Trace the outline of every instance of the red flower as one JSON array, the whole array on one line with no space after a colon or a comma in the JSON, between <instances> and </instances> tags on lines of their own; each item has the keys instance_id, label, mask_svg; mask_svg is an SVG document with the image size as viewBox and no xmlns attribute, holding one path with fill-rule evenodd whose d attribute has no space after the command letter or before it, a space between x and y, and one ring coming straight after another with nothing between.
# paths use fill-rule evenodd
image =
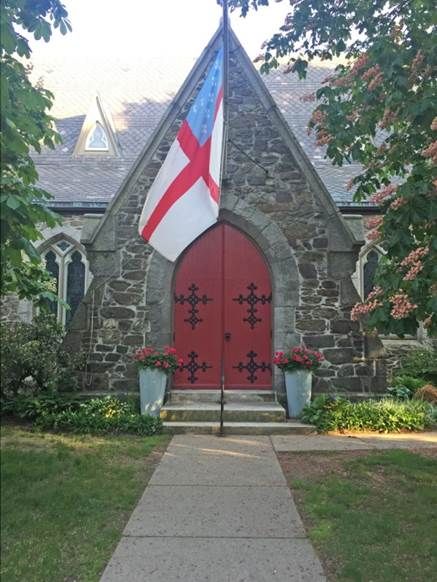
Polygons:
<instances>
[{"instance_id":1,"label":"red flower","mask_svg":"<svg viewBox=\"0 0 437 582\"><path fill-rule=\"evenodd\" d=\"M304 369L308 369L317 368L322 360L324 359L322 354L320 352L308 349L303 346L296 346L288 350L289 356L284 356L283 352L276 352L272 362L280 368L285 370Z\"/></svg>"}]
</instances>

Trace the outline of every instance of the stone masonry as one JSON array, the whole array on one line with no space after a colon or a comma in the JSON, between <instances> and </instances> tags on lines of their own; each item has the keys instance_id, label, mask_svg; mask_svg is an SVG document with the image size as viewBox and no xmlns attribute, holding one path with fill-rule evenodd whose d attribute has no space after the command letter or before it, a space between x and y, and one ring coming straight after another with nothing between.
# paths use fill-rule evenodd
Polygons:
<instances>
[{"instance_id":1,"label":"stone masonry","mask_svg":"<svg viewBox=\"0 0 437 582\"><path fill-rule=\"evenodd\" d=\"M350 277L355 269L359 246L286 124L251 63L236 39L231 37L229 120L225 178L222 191L220 219L229 222L253 239L264 254L271 271L273 290L273 350L283 349L301 342L324 353L326 364L314 376L314 392L343 391L363 395L384 388L384 370L379 360L366 357L365 343L358 324L350 320L350 308L360 299ZM141 240L137 233L138 218L148 191L186 113L214 50L214 39L182 89L121 191L97 225L89 224L84 230L83 238L94 279L83 302L76 315L66 341L75 349L85 349L89 354L84 386L92 390L137 391L137 371L131 357L135 349L144 345L162 346L172 342L172 282L176 265L167 261ZM282 374L275 370L274 389L283 391Z\"/></svg>"}]
</instances>

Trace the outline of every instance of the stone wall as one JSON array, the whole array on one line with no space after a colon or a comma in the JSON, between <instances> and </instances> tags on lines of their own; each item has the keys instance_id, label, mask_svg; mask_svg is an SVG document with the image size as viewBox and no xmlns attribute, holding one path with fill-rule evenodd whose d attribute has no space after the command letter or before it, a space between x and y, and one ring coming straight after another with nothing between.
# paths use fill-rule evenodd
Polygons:
<instances>
[{"instance_id":1,"label":"stone wall","mask_svg":"<svg viewBox=\"0 0 437 582\"><path fill-rule=\"evenodd\" d=\"M334 204L288 129L250 62L235 45L230 70L229 127L225 177L222 194L220 218L239 228L256 243L264 254L271 271L273 287L274 351L302 342L320 350L325 354L326 365L316 373L314 383L315 392L339 390L363 394L382 387L381 370L376 370L374 361L366 359L364 342L357 323L350 321L350 309L359 298L350 277L354 271L359 248ZM81 307L75 317L67 340L74 349L84 348L89 354L86 382L89 389L137 390L137 372L131 358L133 351L144 344L161 346L172 342L172 288L175 265L167 261L141 241L137 233L138 218L148 190L189 107L189 100L175 118L164 121L156 148L152 143L128 181L124 190L108 211L95 237L90 236L87 249L94 280ZM275 370L274 388L283 391L283 376Z\"/></svg>"}]
</instances>

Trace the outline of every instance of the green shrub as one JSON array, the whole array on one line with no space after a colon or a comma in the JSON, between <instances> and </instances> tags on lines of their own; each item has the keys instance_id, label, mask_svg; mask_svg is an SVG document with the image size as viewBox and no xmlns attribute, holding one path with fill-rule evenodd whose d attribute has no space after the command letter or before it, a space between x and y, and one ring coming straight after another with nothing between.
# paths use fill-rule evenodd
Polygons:
<instances>
[{"instance_id":1,"label":"green shrub","mask_svg":"<svg viewBox=\"0 0 437 582\"><path fill-rule=\"evenodd\" d=\"M414 394L428 382L422 378L416 378L411 376L405 375L396 375L391 384L387 389L388 393L394 398L401 400L407 400L413 398Z\"/></svg>"},{"instance_id":2,"label":"green shrub","mask_svg":"<svg viewBox=\"0 0 437 582\"><path fill-rule=\"evenodd\" d=\"M56 391L51 391L47 392L34 394L17 394L13 397L4 400L1 413L5 415L9 414L25 420L33 421L42 415L59 413L64 410L77 408L80 404L78 399L67 398Z\"/></svg>"},{"instance_id":3,"label":"green shrub","mask_svg":"<svg viewBox=\"0 0 437 582\"><path fill-rule=\"evenodd\" d=\"M100 434L107 433L130 433L140 435L152 435L160 432L163 424L159 418L139 414L130 402L124 401L117 398L108 396L108 397L97 398L81 403L76 407L71 407L65 410L44 413L36 419L36 425L42 429L47 429L80 433Z\"/></svg>"},{"instance_id":4,"label":"green shrub","mask_svg":"<svg viewBox=\"0 0 437 582\"><path fill-rule=\"evenodd\" d=\"M83 355L72 355L63 348L62 343L64 335L64 330L56 321L53 315L45 313L37 316L31 324L23 323L1 323L0 330L1 342L0 355L1 397L4 404L18 395L26 394L34 396L42 392L52 393L54 391L71 391L77 388L77 384L74 372L83 362Z\"/></svg>"},{"instance_id":5,"label":"green shrub","mask_svg":"<svg viewBox=\"0 0 437 582\"><path fill-rule=\"evenodd\" d=\"M397 399L400 400L407 400L411 398L412 398L413 394L412 390L409 388L403 385L398 385L400 386L392 386L387 388L387 390L392 397Z\"/></svg>"},{"instance_id":6,"label":"green shrub","mask_svg":"<svg viewBox=\"0 0 437 582\"><path fill-rule=\"evenodd\" d=\"M398 377L406 377L425 380L423 384L431 382L435 385L437 384L437 355L436 350L418 349L410 352L401 359L400 365L399 369L395 371L394 378L394 382L396 382Z\"/></svg>"},{"instance_id":7,"label":"green shrub","mask_svg":"<svg viewBox=\"0 0 437 582\"><path fill-rule=\"evenodd\" d=\"M396 387L400 388L402 387L406 388L410 391L412 395L420 388L427 384L427 380L423 378L415 377L408 375L399 375L401 374L395 376L392 382L392 387Z\"/></svg>"},{"instance_id":8,"label":"green shrub","mask_svg":"<svg viewBox=\"0 0 437 582\"><path fill-rule=\"evenodd\" d=\"M358 402L351 402L345 399L326 396L319 396L308 406L304 408L301 417L304 421L313 424L321 432L332 430L342 431L347 430L371 430L381 432L394 432L402 430L410 430L415 431L422 430L432 422L432 408L428 403L420 401L397 401L389 398L377 401L373 400Z\"/></svg>"}]
</instances>

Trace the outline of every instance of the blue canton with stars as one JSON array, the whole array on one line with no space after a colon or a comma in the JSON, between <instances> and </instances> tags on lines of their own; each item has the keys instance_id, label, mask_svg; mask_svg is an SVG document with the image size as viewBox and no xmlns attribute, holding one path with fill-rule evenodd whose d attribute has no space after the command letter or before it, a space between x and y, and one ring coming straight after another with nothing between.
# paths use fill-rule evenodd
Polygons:
<instances>
[{"instance_id":1,"label":"blue canton with stars","mask_svg":"<svg viewBox=\"0 0 437 582\"><path fill-rule=\"evenodd\" d=\"M204 83L195 100L191 108L187 117L187 121L193 133L197 139L200 145L203 145L211 135L214 123L214 115L217 98L222 87L223 79L223 49L221 48L218 52Z\"/></svg>"}]
</instances>

